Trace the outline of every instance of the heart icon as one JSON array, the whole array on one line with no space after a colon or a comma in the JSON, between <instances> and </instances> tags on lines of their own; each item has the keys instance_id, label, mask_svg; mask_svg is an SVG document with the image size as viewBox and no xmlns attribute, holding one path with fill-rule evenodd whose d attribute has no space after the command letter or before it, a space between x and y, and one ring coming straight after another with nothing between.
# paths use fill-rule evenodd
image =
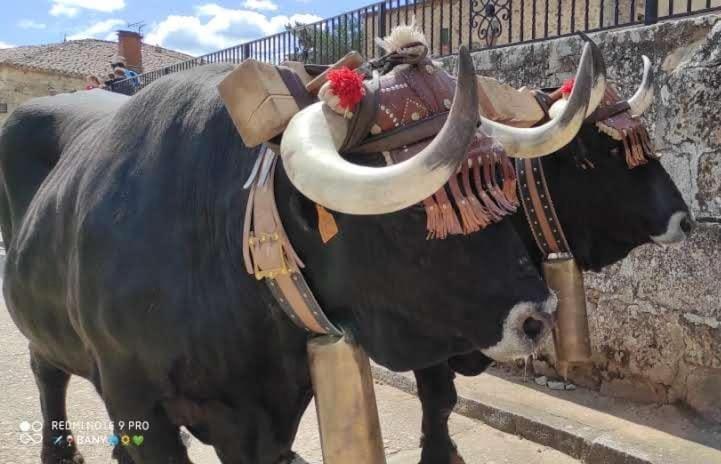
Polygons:
<instances>
[{"instance_id":1,"label":"heart icon","mask_svg":"<svg viewBox=\"0 0 721 464\"><path fill-rule=\"evenodd\" d=\"M142 435L137 435L133 436L133 441L136 446L141 446L144 440L144 436Z\"/></svg>"}]
</instances>

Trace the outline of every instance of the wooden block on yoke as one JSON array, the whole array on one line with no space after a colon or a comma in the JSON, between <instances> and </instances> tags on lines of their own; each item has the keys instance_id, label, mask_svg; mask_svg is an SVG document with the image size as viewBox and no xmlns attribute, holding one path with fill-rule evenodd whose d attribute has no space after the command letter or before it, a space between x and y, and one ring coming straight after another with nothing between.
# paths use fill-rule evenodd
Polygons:
<instances>
[{"instance_id":1,"label":"wooden block on yoke","mask_svg":"<svg viewBox=\"0 0 721 464\"><path fill-rule=\"evenodd\" d=\"M300 111L298 106L275 66L252 59L244 61L225 77L218 86L219 92L231 117L245 144L251 148L274 137L283 131L293 115Z\"/></svg>"},{"instance_id":2,"label":"wooden block on yoke","mask_svg":"<svg viewBox=\"0 0 721 464\"><path fill-rule=\"evenodd\" d=\"M493 78L477 76L477 86L479 93L479 112L485 117L500 123L517 127L531 127L543 119L545 115L541 107L536 100L531 90L526 88L516 89Z\"/></svg>"}]
</instances>

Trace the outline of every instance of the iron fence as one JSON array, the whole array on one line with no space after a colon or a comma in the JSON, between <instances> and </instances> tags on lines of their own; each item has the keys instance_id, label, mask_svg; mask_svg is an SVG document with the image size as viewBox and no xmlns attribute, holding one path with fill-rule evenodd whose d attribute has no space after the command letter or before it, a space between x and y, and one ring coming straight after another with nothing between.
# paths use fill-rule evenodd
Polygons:
<instances>
[{"instance_id":1,"label":"iron fence","mask_svg":"<svg viewBox=\"0 0 721 464\"><path fill-rule=\"evenodd\" d=\"M425 32L432 56L439 57L456 53L461 45L469 46L473 50L506 46L566 36L580 31L589 32L640 24L652 24L661 19L681 17L721 9L721 0L386 0L310 24L289 24L283 32L205 55L157 70L145 73L136 78L113 83L112 90L130 95L165 75L209 63L238 63L249 58L276 64L289 60L321 64L333 63L349 51L356 50L366 57L371 58L381 53L374 39L388 34L393 27L413 21Z\"/></svg>"}]
</instances>

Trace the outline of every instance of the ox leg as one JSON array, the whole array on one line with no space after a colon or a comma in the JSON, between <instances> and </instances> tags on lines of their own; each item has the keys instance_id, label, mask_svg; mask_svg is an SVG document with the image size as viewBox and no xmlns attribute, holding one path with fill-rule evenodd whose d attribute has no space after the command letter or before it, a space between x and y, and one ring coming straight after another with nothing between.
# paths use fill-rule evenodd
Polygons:
<instances>
[{"instance_id":1,"label":"ox leg","mask_svg":"<svg viewBox=\"0 0 721 464\"><path fill-rule=\"evenodd\" d=\"M49 363L30 348L31 366L39 391L43 420L41 460L42 464L80 464L84 462L82 455L78 452L75 443L68 444L67 436L72 435L72 431L63 427L53 427L53 423L60 423L67 424L66 401L66 396L70 375L66 372Z\"/></svg>"},{"instance_id":2,"label":"ox leg","mask_svg":"<svg viewBox=\"0 0 721 464\"><path fill-rule=\"evenodd\" d=\"M131 440L129 445L113 451L113 456L122 464L192 464L187 454L187 450L181 441L179 426L172 423L157 397L157 390L151 385L143 381L143 374L137 370L107 369L101 373L102 382L101 391L109 415L116 427L116 433L121 436L126 434ZM147 430L139 430L130 424L148 423ZM142 435L143 441L139 444L132 441L136 435ZM121 421L125 426L120 428Z\"/></svg>"},{"instance_id":3,"label":"ox leg","mask_svg":"<svg viewBox=\"0 0 721 464\"><path fill-rule=\"evenodd\" d=\"M451 413L457 402L457 395L454 384L454 374L446 362L428 368L414 371L418 391L418 395L422 405L423 416L422 423L422 451L420 464L464 464L463 458L458 454L455 445L449 436L448 421Z\"/></svg>"}]
</instances>

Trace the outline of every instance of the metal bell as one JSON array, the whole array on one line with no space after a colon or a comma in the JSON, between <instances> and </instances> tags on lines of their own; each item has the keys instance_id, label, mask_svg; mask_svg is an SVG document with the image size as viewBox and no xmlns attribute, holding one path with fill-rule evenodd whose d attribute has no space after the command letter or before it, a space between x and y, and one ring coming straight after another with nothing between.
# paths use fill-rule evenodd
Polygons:
<instances>
[{"instance_id":1,"label":"metal bell","mask_svg":"<svg viewBox=\"0 0 721 464\"><path fill-rule=\"evenodd\" d=\"M562 375L566 378L569 365L589 362L591 358L591 346L587 315L583 275L575 261L572 257L562 257L560 258L553 258L543 262L542 267L546 282L550 288L556 292L558 299L558 306L556 316L557 321L553 332L556 355Z\"/></svg>"},{"instance_id":2,"label":"metal bell","mask_svg":"<svg viewBox=\"0 0 721 464\"><path fill-rule=\"evenodd\" d=\"M310 339L307 345L311 377L314 393L324 464L336 464L365 463L382 464L386 463L371 369L368 357L361 347L350 340L347 335L341 337L326 335Z\"/></svg>"}]
</instances>

